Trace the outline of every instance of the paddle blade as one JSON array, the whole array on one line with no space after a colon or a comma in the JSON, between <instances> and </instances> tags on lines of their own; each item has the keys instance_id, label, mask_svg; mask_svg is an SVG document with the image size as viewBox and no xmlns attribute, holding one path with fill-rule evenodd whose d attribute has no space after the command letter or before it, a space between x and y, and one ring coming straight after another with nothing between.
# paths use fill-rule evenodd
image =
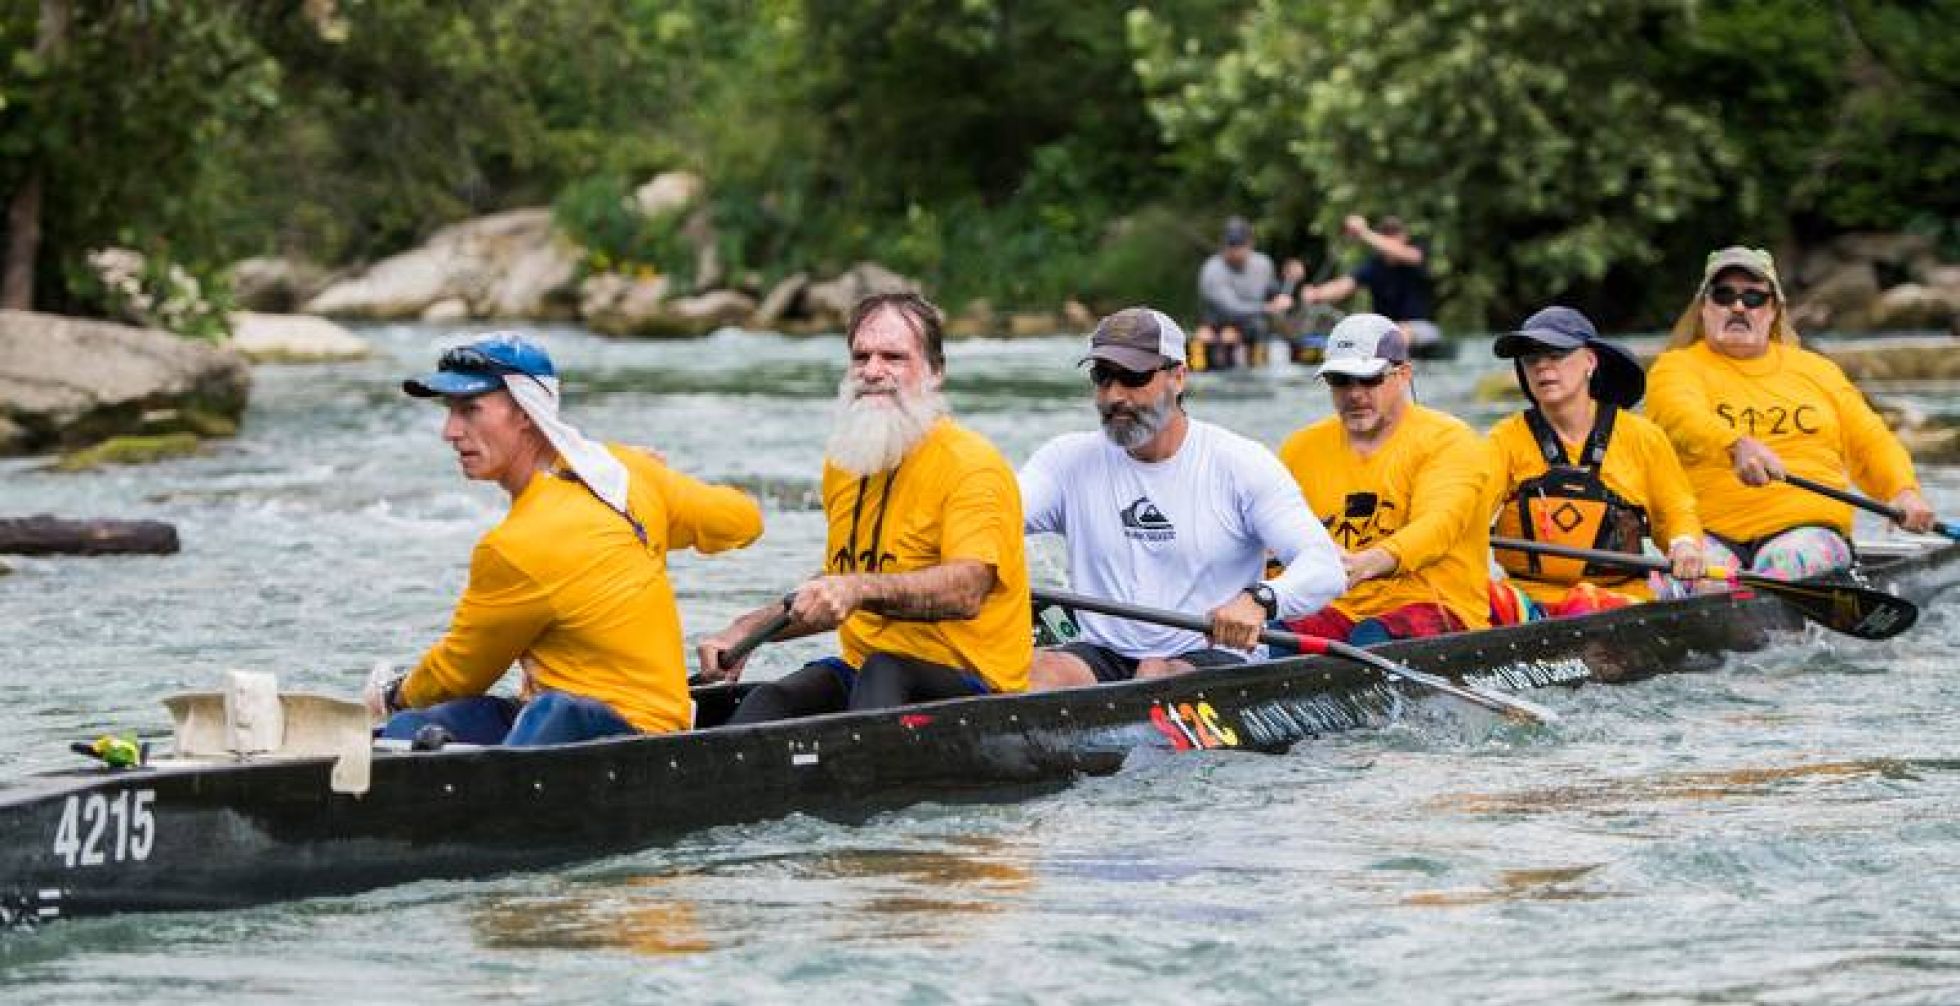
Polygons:
<instances>
[{"instance_id":1,"label":"paddle blade","mask_svg":"<svg viewBox=\"0 0 1960 1006\"><path fill-rule=\"evenodd\" d=\"M1746 582L1759 591L1772 595L1797 608L1807 617L1833 630L1865 640L1884 640L1903 632L1915 625L1919 608L1909 600L1879 591L1858 586L1791 582L1759 577L1747 577Z\"/></svg>"}]
</instances>

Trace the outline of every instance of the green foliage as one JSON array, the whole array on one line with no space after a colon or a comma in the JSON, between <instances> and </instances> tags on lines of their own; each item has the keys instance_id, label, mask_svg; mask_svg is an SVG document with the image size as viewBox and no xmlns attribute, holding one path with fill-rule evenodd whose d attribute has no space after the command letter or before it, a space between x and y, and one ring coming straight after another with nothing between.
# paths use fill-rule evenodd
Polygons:
<instances>
[{"instance_id":1,"label":"green foliage","mask_svg":"<svg viewBox=\"0 0 1960 1006\"><path fill-rule=\"evenodd\" d=\"M1674 0L1544 0L1497 5L1461 0L1428 3L1325 0L1301 3L1269 0L1247 21L1234 50L1211 62L1209 73L1172 91L1155 88L1152 106L1170 134L1216 145L1223 158L1268 158L1283 146L1288 172L1256 173L1248 180L1254 196L1269 201L1304 200L1320 233L1333 235L1345 213L1400 214L1431 241L1432 264L1459 322L1508 321L1554 293L1603 279L1616 264L1651 265L1659 260L1660 237L1719 194L1737 156L1713 114L1671 101L1647 80L1646 70L1662 60L1660 46L1688 30L1688 4ZM1189 76L1190 56L1145 71L1145 79L1172 83ZM1136 32L1152 44L1147 19Z\"/></svg>"},{"instance_id":2,"label":"green foliage","mask_svg":"<svg viewBox=\"0 0 1960 1006\"><path fill-rule=\"evenodd\" d=\"M42 177L40 299L56 308L73 303L63 280L83 274L82 257L88 250L114 244L155 249L201 272L216 265L211 221L225 194L210 183L223 172L210 153L273 113L279 105L280 69L257 47L239 7L230 4L75 0L64 47L44 59L21 47L0 68L0 94L8 98L0 119L0 192L12 193L31 175ZM0 24L6 40L22 42L35 37L39 5L25 0L0 0Z\"/></svg>"},{"instance_id":3,"label":"green foliage","mask_svg":"<svg viewBox=\"0 0 1960 1006\"><path fill-rule=\"evenodd\" d=\"M681 233L682 220L689 208L653 216L644 215L633 202L630 183L618 176L596 176L573 182L562 191L554 203L554 217L560 228L586 249L591 270L630 273L650 271L671 275L683 284L691 282L694 265L693 251Z\"/></svg>"},{"instance_id":4,"label":"green foliage","mask_svg":"<svg viewBox=\"0 0 1960 1006\"><path fill-rule=\"evenodd\" d=\"M125 249L110 248L88 253L83 274L70 277L68 286L80 303L106 316L140 326L156 328L206 342L220 342L230 335L229 316L234 306L228 279L221 274L208 272L201 275L161 254L146 255Z\"/></svg>"},{"instance_id":5,"label":"green foliage","mask_svg":"<svg viewBox=\"0 0 1960 1006\"><path fill-rule=\"evenodd\" d=\"M1360 249L1338 237L1344 213L1401 214L1430 242L1447 317L1458 324L1503 323L1553 298L1579 303L1607 323L1658 324L1708 246L1818 239L1848 228L1907 227L1960 243L1960 3L1628 0L1184 0L1116 5L1054 0L354 0L299 4L177 0L76 0L65 53L33 55L41 0L0 0L0 196L36 175L47 183L40 296L46 307L115 310L85 279L88 250L129 246L198 274L244 254L293 254L332 264L394 253L461 217L547 202L600 266L689 274L693 255L672 221L645 221L621 200L657 170L689 167L710 180L708 207L729 273L829 272L870 257L923 279L941 300L1047 307L1073 295L1101 308L1139 301L1188 308L1193 276L1223 214L1246 213L1276 253L1321 243L1352 260Z\"/></svg>"}]
</instances>

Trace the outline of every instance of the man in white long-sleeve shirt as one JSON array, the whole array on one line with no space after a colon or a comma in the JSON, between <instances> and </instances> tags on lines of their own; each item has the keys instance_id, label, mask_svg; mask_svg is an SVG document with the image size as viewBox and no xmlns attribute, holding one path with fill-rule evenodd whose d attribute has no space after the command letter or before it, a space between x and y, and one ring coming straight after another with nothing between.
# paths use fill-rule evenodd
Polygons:
<instances>
[{"instance_id":1,"label":"man in white long-sleeve shirt","mask_svg":"<svg viewBox=\"0 0 1960 1006\"><path fill-rule=\"evenodd\" d=\"M1317 611L1346 589L1340 553L1305 503L1297 483L1267 448L1234 433L1190 418L1183 408L1185 336L1173 320L1153 309L1129 308L1103 319L1092 336L1088 358L1102 430L1065 434L1038 449L1019 473L1026 531L1066 536L1071 586L1082 593L1159 608L1207 613L1211 630L1205 634L1088 613L1079 614L1080 638L1059 648L1036 650L1031 687L1057 688L1162 675L1247 661L1266 621ZM1276 579L1262 579L1269 551L1286 569Z\"/></svg>"}]
</instances>

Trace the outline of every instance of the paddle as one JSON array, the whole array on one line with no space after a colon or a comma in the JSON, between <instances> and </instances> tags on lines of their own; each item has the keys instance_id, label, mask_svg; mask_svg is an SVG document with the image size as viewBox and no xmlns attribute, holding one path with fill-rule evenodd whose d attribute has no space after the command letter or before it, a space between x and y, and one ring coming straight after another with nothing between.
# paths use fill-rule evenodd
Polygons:
<instances>
[{"instance_id":1,"label":"paddle","mask_svg":"<svg viewBox=\"0 0 1960 1006\"><path fill-rule=\"evenodd\" d=\"M788 609L794 594L784 596L781 611L718 655L719 668L725 671L745 657L763 643L769 641L793 621ZM702 673L689 677L690 687L722 683L718 681L711 682Z\"/></svg>"},{"instance_id":2,"label":"paddle","mask_svg":"<svg viewBox=\"0 0 1960 1006\"><path fill-rule=\"evenodd\" d=\"M1513 696L1460 685L1439 676L1416 670L1340 641L1265 628L1260 634L1261 641L1297 647L1302 653L1329 654L1369 666L1392 679L1398 678L1519 719L1553 724L1559 717L1549 709ZM1036 587L1031 591L1035 602L1205 633L1211 625L1207 619L1180 612L1141 606L1053 589Z\"/></svg>"},{"instance_id":3,"label":"paddle","mask_svg":"<svg viewBox=\"0 0 1960 1006\"><path fill-rule=\"evenodd\" d=\"M1785 474L1782 479L1789 484L1826 497L1890 518L1896 523L1903 522L1904 513L1901 509L1860 494L1838 489L1797 475ZM1935 522L1933 532L1955 540L1960 540L1960 526L1950 522Z\"/></svg>"},{"instance_id":4,"label":"paddle","mask_svg":"<svg viewBox=\"0 0 1960 1006\"><path fill-rule=\"evenodd\" d=\"M1883 640L1903 632L1915 623L1919 610L1911 601L1873 589L1853 585L1781 580L1756 574L1725 571L1712 567L1705 576L1709 579L1732 579L1783 600L1808 618L1835 631L1866 640ZM1598 565L1634 570L1669 571L1672 563L1661 558L1570 547L1493 536L1491 548L1581 560Z\"/></svg>"}]
</instances>

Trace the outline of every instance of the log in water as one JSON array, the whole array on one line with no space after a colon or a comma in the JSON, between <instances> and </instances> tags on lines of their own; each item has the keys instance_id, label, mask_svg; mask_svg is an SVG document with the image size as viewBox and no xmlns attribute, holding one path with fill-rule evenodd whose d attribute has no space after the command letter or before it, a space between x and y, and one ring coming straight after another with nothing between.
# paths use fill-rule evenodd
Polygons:
<instances>
[{"instance_id":1,"label":"log in water","mask_svg":"<svg viewBox=\"0 0 1960 1006\"><path fill-rule=\"evenodd\" d=\"M144 520L72 520L44 514L22 519L0 519L0 553L23 555L55 555L174 554L180 550L179 540L175 526L163 522Z\"/></svg>"}]
</instances>

